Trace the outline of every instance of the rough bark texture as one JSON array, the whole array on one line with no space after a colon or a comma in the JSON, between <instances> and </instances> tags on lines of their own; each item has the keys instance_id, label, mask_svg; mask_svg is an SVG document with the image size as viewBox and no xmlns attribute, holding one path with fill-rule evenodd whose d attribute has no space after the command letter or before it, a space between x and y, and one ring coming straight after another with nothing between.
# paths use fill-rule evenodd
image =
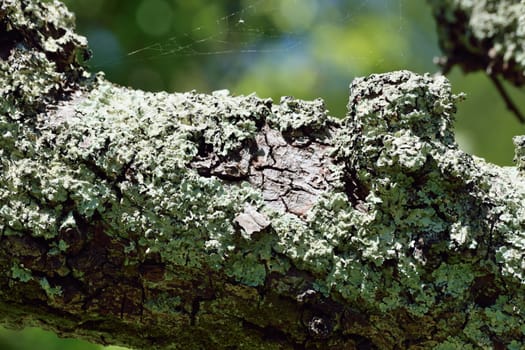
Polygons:
<instances>
[{"instance_id":1,"label":"rough bark texture","mask_svg":"<svg viewBox=\"0 0 525 350\"><path fill-rule=\"evenodd\" d=\"M94 342L152 349L383 349L522 348L525 342L524 250L525 244L525 137L515 138L517 167L500 168L459 151L451 131L456 100L446 79L402 71L356 79L352 84L347 116L341 121L328 116L321 100L309 102L284 97L279 105L253 96L230 96L225 90L208 95L191 92L179 94L149 93L120 87L85 72L78 61L85 51L85 40L73 34L71 16L59 2L1 1L0 14L0 313L5 327L40 326L64 336L84 338Z\"/></svg>"}]
</instances>

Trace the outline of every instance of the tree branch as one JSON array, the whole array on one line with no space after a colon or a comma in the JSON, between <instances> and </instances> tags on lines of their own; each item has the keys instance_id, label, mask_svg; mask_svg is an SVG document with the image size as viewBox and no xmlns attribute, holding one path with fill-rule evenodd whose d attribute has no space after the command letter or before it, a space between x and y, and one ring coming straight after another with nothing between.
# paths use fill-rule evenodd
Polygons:
<instances>
[{"instance_id":1,"label":"tree branch","mask_svg":"<svg viewBox=\"0 0 525 350\"><path fill-rule=\"evenodd\" d=\"M230 96L225 90L206 95L192 92L180 94L151 93L123 88L86 73L77 58L85 49L85 40L72 32L71 16L59 2L3 2L0 8L0 233L0 312L7 327L40 326L64 336L84 338L94 342L152 349L204 348L281 349L323 349L487 347L518 346L524 342L523 248L525 238L523 140L516 137L518 167L499 168L458 150L451 127L457 99L445 78L402 71L359 78L352 83L347 115L342 121L329 116L321 100L307 102L284 97L279 104L253 96Z\"/></svg>"}]
</instances>

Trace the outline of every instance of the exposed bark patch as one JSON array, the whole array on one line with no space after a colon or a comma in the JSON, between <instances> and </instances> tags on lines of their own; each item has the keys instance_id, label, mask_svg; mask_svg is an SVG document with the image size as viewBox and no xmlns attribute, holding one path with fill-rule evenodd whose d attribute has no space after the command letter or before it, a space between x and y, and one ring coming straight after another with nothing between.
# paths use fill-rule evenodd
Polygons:
<instances>
[{"instance_id":1,"label":"exposed bark patch","mask_svg":"<svg viewBox=\"0 0 525 350\"><path fill-rule=\"evenodd\" d=\"M211 150L201 153L190 165L204 176L214 176L232 182L247 180L255 187L261 190L265 202L269 206L278 211L290 213L302 218L316 202L320 195L333 187L330 166L334 164L329 155L332 150L332 145L313 136L305 136L299 140L290 138L284 133L264 125L252 142L245 142L243 148L222 158ZM327 126L326 135L331 133Z\"/></svg>"}]
</instances>

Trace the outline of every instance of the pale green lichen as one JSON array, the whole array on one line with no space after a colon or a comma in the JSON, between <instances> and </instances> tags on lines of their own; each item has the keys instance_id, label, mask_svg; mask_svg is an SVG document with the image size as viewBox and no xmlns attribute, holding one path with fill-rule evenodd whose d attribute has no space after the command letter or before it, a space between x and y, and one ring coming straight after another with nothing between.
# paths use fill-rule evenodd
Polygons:
<instances>
[{"instance_id":1,"label":"pale green lichen","mask_svg":"<svg viewBox=\"0 0 525 350\"><path fill-rule=\"evenodd\" d=\"M517 168L499 168L459 151L451 131L456 102L462 98L451 94L448 82L442 77L421 76L405 71L356 79L352 86L348 116L339 124L330 117L319 100L309 103L286 97L278 107L255 96L231 96L224 90L209 96L192 92L182 94L150 93L128 89L105 82L102 76L48 113L40 113L40 97L53 99L52 85L63 78L58 66L32 51L15 48L10 60L40 72L34 84L12 66L9 75L0 75L0 86L22 86L22 99L13 100L11 87L1 89L0 137L0 230L3 235L32 236L45 241L57 241L45 255L52 258L71 248L58 236L94 221L110 239L124 240L125 266L141 263L140 259L157 256L166 267L156 285L199 271L224 274L231 281L231 313L246 318L235 298L257 298L257 287L264 286L270 273L285 275L292 267L315 277L310 287L345 304L391 318L377 318L373 328L386 332L392 327L391 317L436 320L452 313L451 320L465 325L461 332L432 324L443 349L452 346L491 347L491 337L500 337L508 345L525 340L524 297L520 291L524 283L525 213L525 185ZM333 173L336 179L331 190L321 194L304 218L267 207L259 190L246 181L228 182L210 175L204 176L190 166L195 157L211 154L223 159L251 145L266 123L294 137L325 132L330 125L336 125ZM236 223L236 217L244 212L246 203L266 216L271 223L257 234L246 234ZM35 278L51 302L63 293L60 285L44 277L31 277L22 265L11 266L12 281L25 282ZM175 313L184 299L172 294L149 298L144 307L154 311ZM73 268L55 273L82 279L87 272ZM347 175L360 193L348 193ZM252 315L255 323L265 327L268 321ZM223 305L215 301L209 301L210 311ZM497 290L493 293L479 291L478 285ZM59 43L45 43L46 48L53 51ZM490 282L479 282L479 277L494 276ZM497 297L497 293L504 290L508 298ZM466 309L469 317L461 320Z\"/></svg>"},{"instance_id":2,"label":"pale green lichen","mask_svg":"<svg viewBox=\"0 0 525 350\"><path fill-rule=\"evenodd\" d=\"M11 267L11 277L18 280L22 282L26 282L30 281L33 277L30 269L25 268L22 264L17 264Z\"/></svg>"},{"instance_id":3,"label":"pale green lichen","mask_svg":"<svg viewBox=\"0 0 525 350\"><path fill-rule=\"evenodd\" d=\"M523 248L525 229L523 206L525 199L525 188L522 181L514 181L515 168L499 168L461 153L454 142L451 133L452 116L457 97L453 96L445 79L417 76L404 71L382 76L373 76L354 82L346 131L340 134L341 149L340 154L350 167L357 170L360 181L369 188L366 213L355 213L358 217L371 218L356 229L364 239L350 241L363 243L354 250L362 252L376 252L360 257L375 263L389 259L397 261L397 270L402 283L417 302L408 304L407 309L417 313L435 312L440 309L438 299L451 296L456 304L468 300L476 276L486 275L486 268L496 273L501 269L511 283L524 284ZM387 288L389 307L397 300L401 304L406 303L406 289ZM510 327L491 330L496 334L510 334L524 324L523 318L514 313ZM471 260L485 250L496 252L496 260L486 259L477 269ZM422 243L422 256L413 255L416 260L403 258L411 251L408 247L416 248ZM439 261L440 252L447 253L447 260ZM422 280L430 268L433 278ZM523 306L523 299L512 293L518 297L517 302ZM492 246L498 240L499 249ZM365 101L355 103L352 98ZM378 98L367 99L370 94ZM387 269L380 272L384 277Z\"/></svg>"},{"instance_id":4,"label":"pale green lichen","mask_svg":"<svg viewBox=\"0 0 525 350\"><path fill-rule=\"evenodd\" d=\"M217 178L201 176L185 165L199 152L199 139L222 153L237 149L256 134L243 126L254 125L269 112L266 103L253 97L232 97L222 94L205 99L194 93L172 95L137 92L102 83L71 113L60 119L45 120L40 146L53 144L53 161L66 163L71 176L63 176L67 189L55 188L55 192L67 191L85 218L97 213L108 226L108 233L119 236L126 232L137 239L138 245L129 245L125 250L145 249L148 254L156 252L172 267L209 268L222 272L242 284L255 287L263 284L269 272L285 273L291 265L318 275L313 287L327 296L335 293L349 302L366 301L368 307L390 313L406 310L415 318L443 312L442 299L448 299L446 305L472 305L472 287L487 270L502 271L509 284L522 283L523 203L525 190L512 179L517 170L499 168L462 153L455 144L451 130L455 102L461 98L450 94L450 87L444 78L420 77L407 71L356 80L353 86L350 114L338 132L336 156L340 164L356 172L357 181L368 190L359 210L350 203L342 185L321 196L305 219L265 208L260 195L251 185L226 185ZM524 322L519 315L501 311L512 303L501 302L482 313L473 311L462 335L443 343L445 347L454 342L479 346L488 344L479 333L480 325L487 325L492 335L507 336L522 328ZM263 235L243 235L233 223L247 202L266 213L272 227ZM250 111L243 116L249 120L239 124L233 116L222 119L224 105L230 111L235 104ZM492 251L496 258L477 265L472 260L484 250ZM88 187L95 177L100 179L96 187ZM491 247L490 240L500 242L498 247ZM511 302L523 305L520 298ZM105 189L94 193L93 188Z\"/></svg>"},{"instance_id":5,"label":"pale green lichen","mask_svg":"<svg viewBox=\"0 0 525 350\"><path fill-rule=\"evenodd\" d=\"M349 171L356 171L359 182L369 190L360 211L352 207L344 192L335 191L324 195L309 214L306 223L289 214L272 218L272 227L279 238L273 248L287 256L299 267L324 276L316 281L315 288L327 295L334 292L348 300L365 300L384 312L405 309L416 317L440 313L442 298L450 299L446 304L462 305L472 298L472 289L477 277L486 275L487 269L496 274L502 271L509 284L523 285L525 218L524 212L525 192L522 181L516 181L517 168L500 168L460 152L455 143L451 129L455 104L462 96L452 95L447 81L443 77L418 76L408 72L398 72L355 80L350 101L350 113L338 135L338 158L347 164ZM511 334L524 325L523 317L515 313L505 320L512 320L507 328L490 328L495 335ZM477 346L485 346L482 340L476 340L465 333L460 343L471 342ZM493 258L477 264L473 261L486 250ZM497 319L497 314L483 315L481 324ZM522 306L524 301L514 288L515 302Z\"/></svg>"},{"instance_id":6,"label":"pale green lichen","mask_svg":"<svg viewBox=\"0 0 525 350\"><path fill-rule=\"evenodd\" d=\"M58 296L61 296L63 292L61 286L54 286L53 288L49 282L46 277L43 277L38 279L41 287L49 298L53 299Z\"/></svg>"},{"instance_id":7,"label":"pale green lichen","mask_svg":"<svg viewBox=\"0 0 525 350\"><path fill-rule=\"evenodd\" d=\"M250 285L260 285L265 281L267 265L260 260L268 258L269 271L283 271L278 260L271 260L271 242L261 243L253 252L253 260L245 255L233 219L240 211L245 202L262 203L260 194L250 186L225 186L218 178L206 178L187 168L187 164L199 153L200 141L221 155L242 147L244 141L255 137L255 126L269 113L268 102L254 97L232 97L217 93L210 99L192 92L184 94L154 94L120 88L102 81L71 113L59 109L57 117L41 119L41 137L36 143L42 151L52 144L54 150L46 155L47 172L36 164L27 165L26 169L31 169L31 191L37 196L55 204L55 210L60 211L65 201L73 201L76 212L87 220L95 214L101 215L111 234L118 235L128 232L134 236L139 246L150 254L156 252L172 264L200 268L204 265L216 268L224 268L226 273ZM47 237L58 234L58 228L75 227L75 219L70 213L60 222L47 221ZM7 204L6 217L18 216ZM35 230L29 224L19 223L19 229ZM26 184L22 181L17 193L24 193ZM139 247L130 245L125 249L129 252ZM33 213L38 208L23 208ZM20 171L17 166L9 171ZM201 255L204 250L210 255ZM22 177L13 175L14 180ZM61 167L52 166L62 163Z\"/></svg>"},{"instance_id":8,"label":"pale green lichen","mask_svg":"<svg viewBox=\"0 0 525 350\"><path fill-rule=\"evenodd\" d=\"M161 295L157 296L153 299L146 300L144 303L144 307L154 312L158 312L166 314L172 313L176 313L181 306L182 302L181 298L178 296L172 296L167 293L162 293Z\"/></svg>"},{"instance_id":9,"label":"pale green lichen","mask_svg":"<svg viewBox=\"0 0 525 350\"><path fill-rule=\"evenodd\" d=\"M474 272L468 264L462 263L450 265L446 263L442 263L437 269L433 271L432 275L434 278L434 284L436 288L446 296L452 297L456 299L465 299L471 285L475 278Z\"/></svg>"},{"instance_id":10,"label":"pale green lichen","mask_svg":"<svg viewBox=\"0 0 525 350\"><path fill-rule=\"evenodd\" d=\"M43 191L52 191L52 187L47 187L41 182L56 181L45 177L50 164L36 159L42 155L36 155L35 143L39 133L34 127L37 121L36 115L44 111L47 105L64 96L76 85L76 80L85 73L75 61L77 50L85 50L86 40L73 32L73 16L62 4L56 1L51 3L24 1L5 1L0 4L0 29L5 35L3 46L4 57L0 58L0 145L0 181L3 185L0 189L0 222L0 231L7 235L27 230L37 236L52 238L56 229L56 219L60 214L60 208L52 208L41 205L35 198L42 198L54 202L53 193L38 193L39 189ZM40 180L36 173L44 175ZM13 193L24 194L14 197ZM53 54L54 60L49 59Z\"/></svg>"},{"instance_id":11,"label":"pale green lichen","mask_svg":"<svg viewBox=\"0 0 525 350\"><path fill-rule=\"evenodd\" d=\"M2 121L7 115L11 119L18 120L25 112L25 117L42 109L59 95L72 88L79 78L86 74L77 61L77 55L87 50L87 42L85 38L76 34L74 30L74 15L59 1L45 2L23 0L21 1L3 1L0 5L0 30L6 34L2 49L6 55L0 62L0 95L2 99L0 106L0 132L2 128Z\"/></svg>"},{"instance_id":12,"label":"pale green lichen","mask_svg":"<svg viewBox=\"0 0 525 350\"><path fill-rule=\"evenodd\" d=\"M455 350L459 349L472 350L476 349L472 346L473 345L467 344L463 341L454 337L448 337L446 341L438 345L433 348L435 350Z\"/></svg>"},{"instance_id":13,"label":"pale green lichen","mask_svg":"<svg viewBox=\"0 0 525 350\"><path fill-rule=\"evenodd\" d=\"M273 113L267 118L270 125L277 128L281 131L288 131L305 129L309 129L310 131L325 131L326 126L332 119L329 115L322 99L317 99L313 101L302 101L289 96L285 96L281 98L280 103L272 108Z\"/></svg>"},{"instance_id":14,"label":"pale green lichen","mask_svg":"<svg viewBox=\"0 0 525 350\"><path fill-rule=\"evenodd\" d=\"M61 254L66 253L69 246L65 241L61 239L57 242L53 242L50 244L50 248L47 253L50 256L60 255Z\"/></svg>"},{"instance_id":15,"label":"pale green lichen","mask_svg":"<svg viewBox=\"0 0 525 350\"><path fill-rule=\"evenodd\" d=\"M4 99L1 105L0 112L3 116L2 129L15 129L7 124L6 115L12 120L20 120L28 111L29 107L33 107L33 111L42 108L45 102L45 96L53 93L60 84L63 78L62 74L56 71L56 65L48 60L43 52L30 51L26 49L14 49L8 60L0 60L0 79L3 83L0 89L0 94ZM15 135L6 134L4 130L4 137L8 139Z\"/></svg>"}]
</instances>

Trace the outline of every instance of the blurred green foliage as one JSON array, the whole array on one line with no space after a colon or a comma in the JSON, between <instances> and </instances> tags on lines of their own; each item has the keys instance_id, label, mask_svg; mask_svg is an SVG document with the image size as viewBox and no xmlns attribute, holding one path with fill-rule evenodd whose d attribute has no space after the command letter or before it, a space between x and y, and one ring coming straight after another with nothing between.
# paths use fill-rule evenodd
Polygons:
<instances>
[{"instance_id":1,"label":"blurred green foliage","mask_svg":"<svg viewBox=\"0 0 525 350\"><path fill-rule=\"evenodd\" d=\"M104 71L108 79L120 84L150 91L183 91L195 89L203 93L227 87L233 94L247 94L255 92L261 97L272 97L276 103L283 94L305 99L322 97L333 115L344 117L348 95L348 86L354 77L400 69L434 73L437 69L432 60L440 54L430 10L423 1L393 0L175 0L67 0L67 4L77 17L78 31L88 37L94 55L90 63L92 71ZM459 106L456 127L458 143L467 151L500 165L512 165L513 149L511 136L524 133L524 129L506 109L502 100L488 78L482 74L464 75L455 69L449 77L455 92L466 92L468 99ZM41 349L96 349L100 347L79 341L63 340L42 331L32 329L21 333L0 331L0 348L10 350L33 349L36 343ZM508 87L521 108L525 111L523 92Z\"/></svg>"},{"instance_id":2,"label":"blurred green foliage","mask_svg":"<svg viewBox=\"0 0 525 350\"><path fill-rule=\"evenodd\" d=\"M115 346L104 347L75 339L66 339L58 338L54 333L36 328L28 328L21 331L15 331L3 329L0 328L0 349L5 350L23 350L27 349L58 350L97 350L101 349L108 350L126 350L126 348Z\"/></svg>"}]
</instances>

